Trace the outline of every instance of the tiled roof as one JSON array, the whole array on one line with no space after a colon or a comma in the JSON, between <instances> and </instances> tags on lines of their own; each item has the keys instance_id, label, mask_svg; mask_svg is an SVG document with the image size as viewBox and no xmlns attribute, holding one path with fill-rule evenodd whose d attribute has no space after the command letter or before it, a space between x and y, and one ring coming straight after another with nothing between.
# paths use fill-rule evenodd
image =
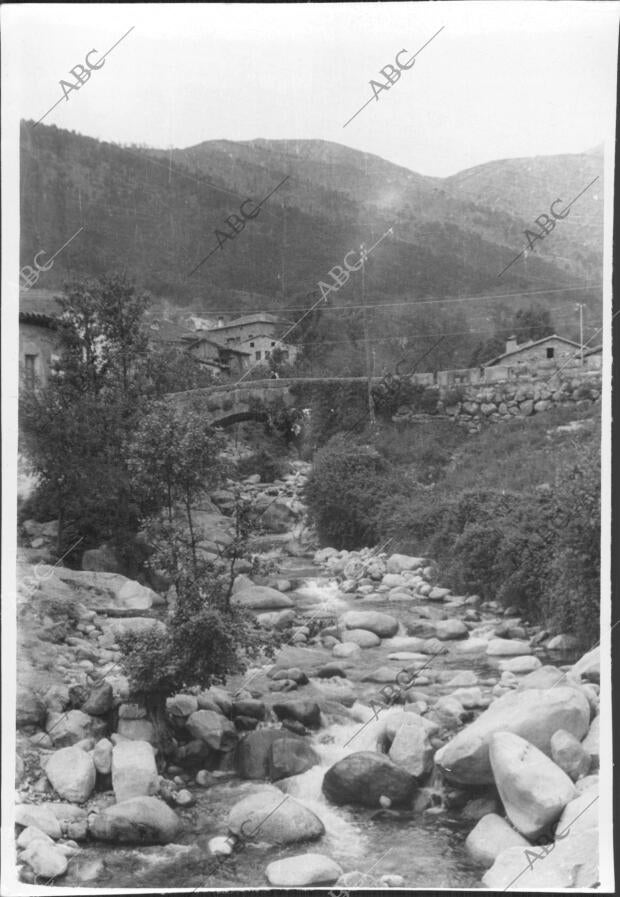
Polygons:
<instances>
[{"instance_id":1,"label":"tiled roof","mask_svg":"<svg viewBox=\"0 0 620 897\"><path fill-rule=\"evenodd\" d=\"M525 350L544 343L552 339L562 341L578 349L580 348L580 344L569 339L555 334L553 334L537 340L531 340L525 343L517 345L514 349L503 353L485 363L485 367L494 364L502 359L510 357Z\"/></svg>"},{"instance_id":2,"label":"tiled roof","mask_svg":"<svg viewBox=\"0 0 620 897\"><path fill-rule=\"evenodd\" d=\"M55 318L59 316L61 310L57 301L58 293L50 290L20 290L19 299L19 316L21 321L45 324L51 324Z\"/></svg>"},{"instance_id":3,"label":"tiled roof","mask_svg":"<svg viewBox=\"0 0 620 897\"><path fill-rule=\"evenodd\" d=\"M212 328L217 330L221 330L243 326L256 323L269 323L279 325L288 323L277 316L267 313L256 313L239 317L223 324L222 327Z\"/></svg>"}]
</instances>

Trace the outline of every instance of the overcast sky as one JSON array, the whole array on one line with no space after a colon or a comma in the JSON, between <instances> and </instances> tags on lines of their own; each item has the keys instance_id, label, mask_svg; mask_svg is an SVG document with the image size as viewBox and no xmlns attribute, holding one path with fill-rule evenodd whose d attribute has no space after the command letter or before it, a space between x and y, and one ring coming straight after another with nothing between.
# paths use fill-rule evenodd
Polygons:
<instances>
[{"instance_id":1,"label":"overcast sky","mask_svg":"<svg viewBox=\"0 0 620 897\"><path fill-rule=\"evenodd\" d=\"M202 5L5 5L2 10L5 65L13 78L9 97L22 118L38 120L63 95L60 80L74 81L69 72L91 49L93 63L133 27L79 91L72 91L45 118L43 122L114 142L183 147L214 139L247 140L255 138L325 139L372 153L421 173L444 176L493 159L585 151L603 142L615 110L617 3L559 3L531 2L439 3L402 4ZM373 95L369 82L404 49L403 63L443 26L443 30L422 50L415 62L389 90L380 92L346 128L342 125Z\"/></svg>"}]
</instances>

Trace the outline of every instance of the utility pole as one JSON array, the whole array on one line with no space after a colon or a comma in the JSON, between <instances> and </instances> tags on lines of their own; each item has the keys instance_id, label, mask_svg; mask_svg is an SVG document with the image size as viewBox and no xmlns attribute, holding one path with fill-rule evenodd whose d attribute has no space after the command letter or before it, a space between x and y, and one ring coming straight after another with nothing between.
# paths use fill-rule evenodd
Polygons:
<instances>
[{"instance_id":1,"label":"utility pole","mask_svg":"<svg viewBox=\"0 0 620 897\"><path fill-rule=\"evenodd\" d=\"M581 365L583 368L584 358L583 332L583 313L584 303L577 303L577 307L579 308L580 316L580 351Z\"/></svg>"},{"instance_id":2,"label":"utility pole","mask_svg":"<svg viewBox=\"0 0 620 897\"><path fill-rule=\"evenodd\" d=\"M361 281L364 335L367 377L367 396L368 400L369 420L372 427L375 423L375 414L374 403L372 395L372 378L370 348L369 339L367 314L365 290L365 267L367 256L365 244L361 244L360 251L362 265L361 270Z\"/></svg>"}]
</instances>

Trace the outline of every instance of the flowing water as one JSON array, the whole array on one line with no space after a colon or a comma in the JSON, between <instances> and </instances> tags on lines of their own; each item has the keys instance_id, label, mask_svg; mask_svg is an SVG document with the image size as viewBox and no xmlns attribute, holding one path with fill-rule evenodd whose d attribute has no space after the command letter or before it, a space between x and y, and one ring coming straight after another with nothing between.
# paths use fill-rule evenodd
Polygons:
<instances>
[{"instance_id":1,"label":"flowing water","mask_svg":"<svg viewBox=\"0 0 620 897\"><path fill-rule=\"evenodd\" d=\"M393 873L404 876L406 887L461 889L480 886L482 870L469 861L463 842L474 823L460 820L458 811L446 809L441 802L441 783L434 778L425 786L437 792L437 801L425 812L333 806L324 798L321 788L324 773L334 762L355 751L376 749L377 733L389 711L364 725L370 717L359 702L380 701L381 683L362 681L365 675L383 665L399 670L403 664L387 658L396 649L389 639L376 648L362 650L356 657L342 661L357 702L348 708L336 700L329 701L324 724L311 738L321 763L305 773L278 783L279 788L309 806L323 822L327 833L318 842L279 847L253 844L223 860L217 871L209 873L209 838L226 834L226 817L232 804L266 785L234 778L208 789L192 788L197 804L180 812L187 826L178 843L167 847L129 848L88 847L83 853L85 862L99 856L105 860L105 872L97 876L96 885L119 887L229 887L267 887L264 869L273 860L308 852L321 852L333 858L347 871L357 870L378 876ZM291 560L281 575L304 581L295 591L296 606L307 616L338 616L348 609L384 611L401 620L399 635L406 635L406 625L420 621L420 612L431 620L446 612L445 606L393 603L342 596L335 582L318 576L316 569ZM434 658L426 671L431 681L423 686L426 694L447 694L454 689L446 685L446 671L474 670L486 694L498 676L497 667L482 654L462 653L457 643L448 642L448 653ZM287 646L280 650L277 663L307 670L311 683L288 697L330 696L330 690L348 686L312 677L312 670L335 658L327 648ZM235 689L247 683L252 690L269 691L266 670L255 670L230 680L227 686ZM498 620L490 615L480 625L492 626Z\"/></svg>"}]
</instances>

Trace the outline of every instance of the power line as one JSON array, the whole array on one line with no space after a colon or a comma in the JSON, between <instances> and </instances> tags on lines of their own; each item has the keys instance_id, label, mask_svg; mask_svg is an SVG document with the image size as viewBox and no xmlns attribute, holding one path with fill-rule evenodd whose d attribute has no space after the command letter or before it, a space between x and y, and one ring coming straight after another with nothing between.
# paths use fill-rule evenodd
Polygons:
<instances>
[{"instance_id":1,"label":"power line","mask_svg":"<svg viewBox=\"0 0 620 897\"><path fill-rule=\"evenodd\" d=\"M411 336L415 336L418 341L428 337L439 336L466 335L475 334L488 333L489 329L478 330L430 332L421 333L419 331L412 332ZM328 340L318 339L314 341L300 342L294 342L293 345L298 346L320 346L328 344L348 344L358 342L364 342L364 337L352 337L345 340ZM409 338L409 334L401 334L391 336L376 338L370 338L367 342L393 342L403 338ZM511 332L515 333L530 329L529 327L517 328L510 327ZM590 329L595 329L596 325L589 325Z\"/></svg>"},{"instance_id":2,"label":"power line","mask_svg":"<svg viewBox=\"0 0 620 897\"><path fill-rule=\"evenodd\" d=\"M447 303L470 301L480 301L489 299L522 297L533 295L570 292L597 289L603 286L602 284L580 286L550 289L521 291L505 293L459 297L434 298L386 303L367 304L365 308L390 308L404 306L415 308L426 304ZM303 312L308 310L301 306L289 307L274 306L269 308L251 308L231 309L188 311L187 314L193 314L197 316L222 315L236 315L287 312ZM339 306L326 306L323 311L337 312L362 308L362 304L348 304Z\"/></svg>"}]
</instances>

